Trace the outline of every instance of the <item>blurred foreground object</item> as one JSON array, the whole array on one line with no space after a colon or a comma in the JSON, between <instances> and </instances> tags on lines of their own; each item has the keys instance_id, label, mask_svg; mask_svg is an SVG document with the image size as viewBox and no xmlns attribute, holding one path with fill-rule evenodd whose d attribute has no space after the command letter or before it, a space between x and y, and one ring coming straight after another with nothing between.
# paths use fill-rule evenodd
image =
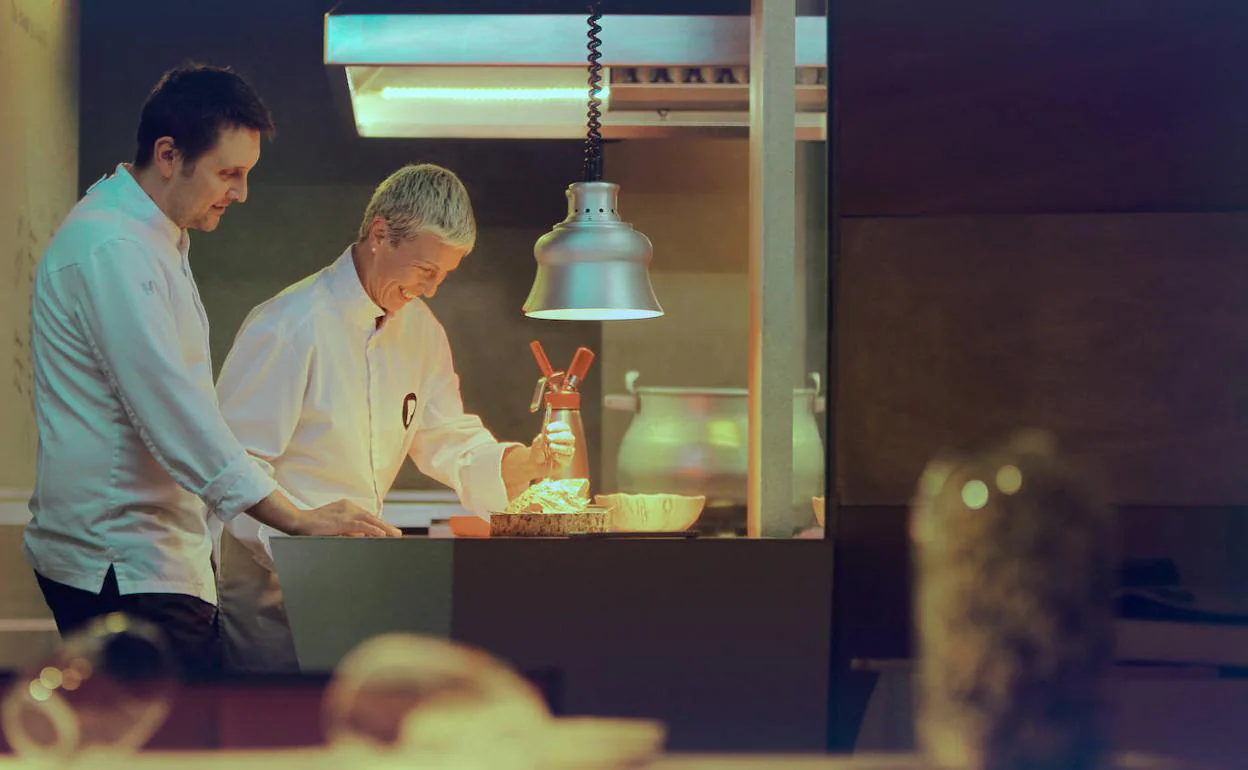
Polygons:
<instances>
[{"instance_id":1,"label":"blurred foreground object","mask_svg":"<svg viewBox=\"0 0 1248 770\"><path fill-rule=\"evenodd\" d=\"M337 668L324 699L325 733L336 750L343 753L343 766L509 770L571 770L575 768L607 768L637 764L661 752L665 735L662 725L646 720L554 719L536 688L503 662L477 649L439 639L406 634L386 634L366 641L347 654Z\"/></svg>"},{"instance_id":2,"label":"blurred foreground object","mask_svg":"<svg viewBox=\"0 0 1248 770\"><path fill-rule=\"evenodd\" d=\"M2 720L6 738L16 753L27 758L42 758L63 765L78 754L123 755L140 750L165 721L179 683L179 670L162 631L156 625L118 613L97 617L68 637L51 656L22 671L14 680L2 703Z\"/></svg>"},{"instance_id":3,"label":"blurred foreground object","mask_svg":"<svg viewBox=\"0 0 1248 770\"><path fill-rule=\"evenodd\" d=\"M1046 433L1024 433L1001 446L966 456L943 456L931 461L922 476L911 516L917 579L915 611L919 665L918 739L929 760L939 767L963 770L1090 770L1102 766L1107 746L1103 685L1113 656L1112 604L1117 538L1115 513L1095 488L1060 455Z\"/></svg>"}]
</instances>

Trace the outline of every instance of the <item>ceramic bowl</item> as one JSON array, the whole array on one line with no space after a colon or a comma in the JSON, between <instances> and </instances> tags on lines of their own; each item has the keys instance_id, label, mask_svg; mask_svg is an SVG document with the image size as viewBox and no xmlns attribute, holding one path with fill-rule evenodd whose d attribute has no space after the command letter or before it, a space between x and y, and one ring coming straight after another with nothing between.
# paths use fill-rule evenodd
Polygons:
<instances>
[{"instance_id":1,"label":"ceramic bowl","mask_svg":"<svg viewBox=\"0 0 1248 770\"><path fill-rule=\"evenodd\" d=\"M610 509L611 531L624 532L671 532L688 530L697 520L705 506L706 496L688 496L673 494L615 494L595 495L595 502Z\"/></svg>"}]
</instances>

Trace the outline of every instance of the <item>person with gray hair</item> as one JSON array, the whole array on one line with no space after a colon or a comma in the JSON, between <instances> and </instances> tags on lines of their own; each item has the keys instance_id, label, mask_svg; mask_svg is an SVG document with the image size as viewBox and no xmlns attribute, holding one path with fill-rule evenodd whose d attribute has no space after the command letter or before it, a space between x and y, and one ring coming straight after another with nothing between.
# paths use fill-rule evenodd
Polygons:
<instances>
[{"instance_id":1,"label":"person with gray hair","mask_svg":"<svg viewBox=\"0 0 1248 770\"><path fill-rule=\"evenodd\" d=\"M475 245L476 225L468 192L456 174L433 164L401 167L377 187L363 216L356 239L333 264L295 284L254 309L245 320L219 375L218 392L223 415L248 452L267 466L279 486L309 508L341 497L382 516L383 501L408 457L420 471L454 490L468 511L500 511L532 482L549 474L553 463L568 463L576 450L570 426L555 421L528 445L498 441L476 416L465 413L446 333L423 299L433 295ZM297 671L297 660L268 541L273 530L255 520L239 516L220 533L217 551L226 665L237 671Z\"/></svg>"}]
</instances>

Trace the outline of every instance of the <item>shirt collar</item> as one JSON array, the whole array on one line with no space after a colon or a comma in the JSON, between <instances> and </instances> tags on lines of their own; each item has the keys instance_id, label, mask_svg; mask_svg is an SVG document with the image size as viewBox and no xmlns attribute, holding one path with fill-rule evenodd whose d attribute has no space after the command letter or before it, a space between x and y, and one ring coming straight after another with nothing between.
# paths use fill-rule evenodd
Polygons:
<instances>
[{"instance_id":1,"label":"shirt collar","mask_svg":"<svg viewBox=\"0 0 1248 770\"><path fill-rule=\"evenodd\" d=\"M385 315L385 311L372 300L365 291L352 258L352 247L348 247L344 252L328 269L327 279L330 292L341 305L345 316L364 327L371 329L376 328L378 318Z\"/></svg>"},{"instance_id":2,"label":"shirt collar","mask_svg":"<svg viewBox=\"0 0 1248 770\"><path fill-rule=\"evenodd\" d=\"M113 174L100 179L87 190L89 195L93 190L110 197L117 208L124 214L137 220L154 231L185 255L189 244L189 236L185 229L178 227L156 204L139 184L126 163L119 163Z\"/></svg>"}]
</instances>

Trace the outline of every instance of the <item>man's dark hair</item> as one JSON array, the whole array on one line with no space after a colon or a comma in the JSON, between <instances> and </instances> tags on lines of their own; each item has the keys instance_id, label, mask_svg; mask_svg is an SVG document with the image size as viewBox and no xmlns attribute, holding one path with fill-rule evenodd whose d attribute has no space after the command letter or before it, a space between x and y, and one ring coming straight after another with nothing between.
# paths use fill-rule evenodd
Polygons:
<instances>
[{"instance_id":1,"label":"man's dark hair","mask_svg":"<svg viewBox=\"0 0 1248 770\"><path fill-rule=\"evenodd\" d=\"M249 128L271 138L275 132L272 117L256 92L242 77L228 68L191 64L167 71L152 89L143 106L137 131L137 146L134 165L142 169L152 162L155 141L164 136L170 136L188 166L216 146L221 130L232 128Z\"/></svg>"}]
</instances>

